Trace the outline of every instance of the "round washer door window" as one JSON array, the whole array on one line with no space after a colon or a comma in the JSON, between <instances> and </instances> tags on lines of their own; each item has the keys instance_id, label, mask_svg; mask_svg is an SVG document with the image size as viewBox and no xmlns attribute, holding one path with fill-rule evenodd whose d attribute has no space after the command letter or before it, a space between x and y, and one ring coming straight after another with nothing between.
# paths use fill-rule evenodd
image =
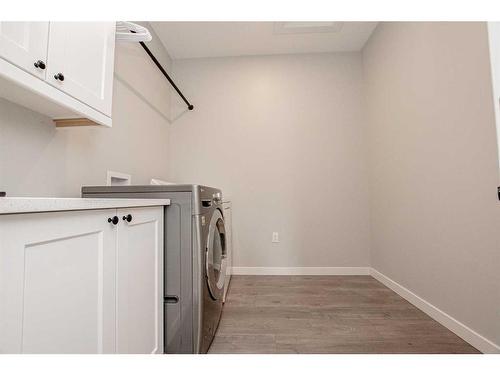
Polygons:
<instances>
[{"instance_id":1,"label":"round washer door window","mask_svg":"<svg viewBox=\"0 0 500 375\"><path fill-rule=\"evenodd\" d=\"M221 298L223 292L226 272L226 235L223 217L219 210L215 210L213 215L210 221L206 252L206 273L208 286L211 296L214 300Z\"/></svg>"}]
</instances>

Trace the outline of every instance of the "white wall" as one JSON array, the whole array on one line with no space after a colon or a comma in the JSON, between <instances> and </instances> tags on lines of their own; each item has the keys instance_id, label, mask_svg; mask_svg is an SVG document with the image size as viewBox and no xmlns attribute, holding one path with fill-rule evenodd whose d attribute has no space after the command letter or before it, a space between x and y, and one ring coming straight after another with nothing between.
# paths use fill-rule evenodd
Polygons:
<instances>
[{"instance_id":1,"label":"white wall","mask_svg":"<svg viewBox=\"0 0 500 375\"><path fill-rule=\"evenodd\" d=\"M365 90L369 121L371 189L371 264L376 269L491 341L500 345L500 205L496 192L498 181L498 162L486 23L381 23L363 50Z\"/></svg>"},{"instance_id":2,"label":"white wall","mask_svg":"<svg viewBox=\"0 0 500 375\"><path fill-rule=\"evenodd\" d=\"M4 100L0 98L0 191L7 191L8 196L79 196L81 185L106 184L106 170L120 171L131 174L133 183L149 183L151 177L166 178L168 166L167 152L170 105L170 86L139 44L118 43L116 48L114 89L113 96L113 128L102 127L56 128L50 119ZM167 67L172 63L166 51L157 38L150 45L159 59Z\"/></svg>"},{"instance_id":3,"label":"white wall","mask_svg":"<svg viewBox=\"0 0 500 375\"><path fill-rule=\"evenodd\" d=\"M197 183L218 187L233 201L234 265L247 267L264 266L367 266L369 249L368 181L367 177L362 102L361 58L359 53L346 54L289 55L231 58L178 60L174 61L174 76L195 107L194 111L182 115L172 127L170 148L171 181ZM271 244L272 231L280 232L280 244ZM175 113L183 108L176 99Z\"/></svg>"}]
</instances>

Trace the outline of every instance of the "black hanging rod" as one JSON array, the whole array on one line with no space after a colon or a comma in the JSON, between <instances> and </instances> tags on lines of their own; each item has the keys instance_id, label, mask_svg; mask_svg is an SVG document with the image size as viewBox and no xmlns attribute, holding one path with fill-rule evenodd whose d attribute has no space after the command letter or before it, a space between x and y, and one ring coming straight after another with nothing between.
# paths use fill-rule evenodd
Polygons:
<instances>
[{"instance_id":1,"label":"black hanging rod","mask_svg":"<svg viewBox=\"0 0 500 375\"><path fill-rule=\"evenodd\" d=\"M190 103L189 102L168 74L160 63L149 49L144 42L139 42L140 44L155 64L158 68L163 74L172 86L187 105L189 110L193 110L194 106ZM130 32L134 33L134 30Z\"/></svg>"}]
</instances>

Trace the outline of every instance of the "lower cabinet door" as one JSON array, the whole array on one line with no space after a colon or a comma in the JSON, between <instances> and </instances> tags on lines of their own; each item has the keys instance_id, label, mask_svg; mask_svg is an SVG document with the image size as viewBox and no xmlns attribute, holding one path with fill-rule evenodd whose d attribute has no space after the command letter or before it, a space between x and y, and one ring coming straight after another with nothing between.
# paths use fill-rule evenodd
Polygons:
<instances>
[{"instance_id":1,"label":"lower cabinet door","mask_svg":"<svg viewBox=\"0 0 500 375\"><path fill-rule=\"evenodd\" d=\"M0 353L115 353L115 267L117 226L108 222L108 218L116 215L116 210L107 210L6 215L0 217Z\"/></svg>"},{"instance_id":2,"label":"lower cabinet door","mask_svg":"<svg viewBox=\"0 0 500 375\"><path fill-rule=\"evenodd\" d=\"M163 207L122 209L117 211L121 222L118 226L117 242L117 352L142 354L149 353L163 353Z\"/></svg>"}]
</instances>

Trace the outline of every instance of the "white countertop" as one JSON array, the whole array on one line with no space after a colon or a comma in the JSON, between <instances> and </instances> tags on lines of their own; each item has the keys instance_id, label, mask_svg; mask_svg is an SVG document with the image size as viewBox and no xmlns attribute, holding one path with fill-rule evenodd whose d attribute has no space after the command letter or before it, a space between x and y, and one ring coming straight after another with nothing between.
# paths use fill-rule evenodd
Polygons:
<instances>
[{"instance_id":1,"label":"white countertop","mask_svg":"<svg viewBox=\"0 0 500 375\"><path fill-rule=\"evenodd\" d=\"M120 208L137 207L160 206L170 205L170 199L124 199L92 198L59 198L27 197L0 197L0 214L30 213L41 212L61 211L84 210Z\"/></svg>"}]
</instances>

